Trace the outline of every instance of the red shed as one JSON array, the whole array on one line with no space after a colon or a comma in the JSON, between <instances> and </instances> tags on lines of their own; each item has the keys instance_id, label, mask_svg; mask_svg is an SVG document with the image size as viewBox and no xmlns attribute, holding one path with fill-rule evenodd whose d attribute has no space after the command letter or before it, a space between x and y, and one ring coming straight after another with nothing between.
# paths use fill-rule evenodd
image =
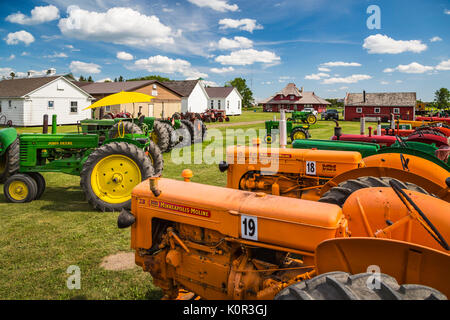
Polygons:
<instances>
[{"instance_id":1,"label":"red shed","mask_svg":"<svg viewBox=\"0 0 450 320\"><path fill-rule=\"evenodd\" d=\"M278 92L274 95L267 99L263 103L263 111L268 112L278 112L282 109L290 111L300 111L307 107L312 107L320 113L326 111L326 107L331 104L329 102L319 97L313 92L307 92L303 91L303 86L300 91L294 83L289 83L282 91Z\"/></svg>"},{"instance_id":2,"label":"red shed","mask_svg":"<svg viewBox=\"0 0 450 320\"><path fill-rule=\"evenodd\" d=\"M404 120L413 120L415 116L416 96L416 92L404 92L382 93L367 93L364 91L361 93L347 93L344 102L344 119L348 121L359 120L363 114L368 119L376 120L379 116L383 122L389 121L391 112L392 113Z\"/></svg>"}]
</instances>

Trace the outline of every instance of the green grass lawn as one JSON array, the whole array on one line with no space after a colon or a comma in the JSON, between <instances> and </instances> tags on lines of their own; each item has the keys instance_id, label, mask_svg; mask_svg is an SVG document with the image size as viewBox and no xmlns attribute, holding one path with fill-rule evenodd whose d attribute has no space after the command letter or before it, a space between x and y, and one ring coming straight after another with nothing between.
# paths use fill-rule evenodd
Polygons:
<instances>
[{"instance_id":1,"label":"green grass lawn","mask_svg":"<svg viewBox=\"0 0 450 320\"><path fill-rule=\"evenodd\" d=\"M130 229L120 230L116 226L117 213L102 213L93 211L85 201L79 182L79 177L53 173L44 174L48 187L41 200L25 204L6 204L3 192L3 186L0 187L0 299L159 299L162 291L152 286L151 276L136 266L133 270L121 271L106 271L100 267L101 260L106 256L122 251L130 251ZM174 164L170 154L164 154L165 166L163 177L181 179L181 171L186 168L192 169L194 173L193 182L222 186L226 185L226 174L218 171L217 164ZM81 267L81 290L70 290L66 288L67 269L71 264ZM334 122L319 121L311 130L312 138L327 139L333 134ZM359 133L359 123L352 122L341 124L345 133ZM245 122L253 117L274 116L270 113L254 113L249 112L240 117ZM76 132L75 126L58 127L59 132ZM263 129L265 124L241 126L242 129ZM18 130L22 132L40 132L41 128L28 128ZM228 128L218 128L219 132L224 134ZM208 146L209 142L203 142L202 150Z\"/></svg>"}]
</instances>

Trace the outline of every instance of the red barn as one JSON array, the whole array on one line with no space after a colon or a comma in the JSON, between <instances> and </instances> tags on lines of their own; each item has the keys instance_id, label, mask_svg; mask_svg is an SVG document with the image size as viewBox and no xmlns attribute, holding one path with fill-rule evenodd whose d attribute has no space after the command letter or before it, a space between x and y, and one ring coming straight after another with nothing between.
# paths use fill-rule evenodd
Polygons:
<instances>
[{"instance_id":1,"label":"red barn","mask_svg":"<svg viewBox=\"0 0 450 320\"><path fill-rule=\"evenodd\" d=\"M263 111L268 112L278 112L282 109L290 111L300 111L307 107L312 107L320 113L326 111L326 107L331 104L329 102L315 95L314 92L304 92L302 87L300 91L294 83L289 83L283 90L279 92L267 99L263 103Z\"/></svg>"},{"instance_id":2,"label":"red barn","mask_svg":"<svg viewBox=\"0 0 450 320\"><path fill-rule=\"evenodd\" d=\"M383 122L389 121L391 112L392 113L404 120L413 120L415 116L416 96L415 92L376 93L367 93L364 91L361 93L347 93L347 94L344 100L344 118L346 121L359 120L363 114L368 120L379 118L380 117Z\"/></svg>"}]
</instances>

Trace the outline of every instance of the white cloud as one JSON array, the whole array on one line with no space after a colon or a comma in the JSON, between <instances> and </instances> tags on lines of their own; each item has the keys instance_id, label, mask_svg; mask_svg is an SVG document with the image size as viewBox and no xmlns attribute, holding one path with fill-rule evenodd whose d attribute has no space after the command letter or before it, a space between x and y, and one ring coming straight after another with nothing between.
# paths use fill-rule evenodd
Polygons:
<instances>
[{"instance_id":1,"label":"white cloud","mask_svg":"<svg viewBox=\"0 0 450 320\"><path fill-rule=\"evenodd\" d=\"M10 15L6 17L6 21L23 25L33 25L47 22L59 19L59 12L58 8L52 5L47 6L37 6L31 10L31 16L29 17L25 15L20 12Z\"/></svg>"},{"instance_id":2,"label":"white cloud","mask_svg":"<svg viewBox=\"0 0 450 320\"><path fill-rule=\"evenodd\" d=\"M96 81L97 82L103 83L104 82L112 82L112 79L110 78L106 78Z\"/></svg>"},{"instance_id":3,"label":"white cloud","mask_svg":"<svg viewBox=\"0 0 450 320\"><path fill-rule=\"evenodd\" d=\"M0 77L9 77L12 71L13 73L14 71L14 70L10 68L0 68Z\"/></svg>"},{"instance_id":4,"label":"white cloud","mask_svg":"<svg viewBox=\"0 0 450 320\"><path fill-rule=\"evenodd\" d=\"M210 87L218 87L218 84L216 82L212 81L206 81L204 80L203 82L205 86Z\"/></svg>"},{"instance_id":5,"label":"white cloud","mask_svg":"<svg viewBox=\"0 0 450 320\"><path fill-rule=\"evenodd\" d=\"M132 55L129 53L122 51L120 52L118 52L116 56L117 59L129 61L134 59L133 55Z\"/></svg>"},{"instance_id":6,"label":"white cloud","mask_svg":"<svg viewBox=\"0 0 450 320\"><path fill-rule=\"evenodd\" d=\"M96 74L101 72L101 68L99 65L92 63L87 63L79 61L72 61L69 67L71 71L72 72L76 74L82 74L80 73L91 74Z\"/></svg>"},{"instance_id":7,"label":"white cloud","mask_svg":"<svg viewBox=\"0 0 450 320\"><path fill-rule=\"evenodd\" d=\"M348 62L336 61L334 62L330 62L322 63L321 66L330 67L358 67L362 65L360 63L352 62Z\"/></svg>"},{"instance_id":8,"label":"white cloud","mask_svg":"<svg viewBox=\"0 0 450 320\"><path fill-rule=\"evenodd\" d=\"M245 49L253 47L253 41L245 37L236 36L234 39L230 39L222 37L219 41L218 43L213 42L209 44L211 48L216 48L216 47L221 50L241 49Z\"/></svg>"},{"instance_id":9,"label":"white cloud","mask_svg":"<svg viewBox=\"0 0 450 320\"><path fill-rule=\"evenodd\" d=\"M435 42L442 41L442 37L441 39L439 36L435 36L431 38L430 37L430 42Z\"/></svg>"},{"instance_id":10,"label":"white cloud","mask_svg":"<svg viewBox=\"0 0 450 320\"><path fill-rule=\"evenodd\" d=\"M133 46L155 46L174 43L174 37L178 35L173 33L171 28L161 23L158 17L154 16L147 16L131 8L117 7L112 8L105 12L93 12L81 9L77 6L71 6L67 8L68 17L60 20L58 25L63 35L67 37L75 38L81 40L102 41Z\"/></svg>"},{"instance_id":11,"label":"white cloud","mask_svg":"<svg viewBox=\"0 0 450 320\"><path fill-rule=\"evenodd\" d=\"M76 49L73 45L66 45L64 46L74 52L76 51L80 51L80 49Z\"/></svg>"},{"instance_id":12,"label":"white cloud","mask_svg":"<svg viewBox=\"0 0 450 320\"><path fill-rule=\"evenodd\" d=\"M379 82L383 85L387 85L390 83L386 81L384 81Z\"/></svg>"},{"instance_id":13,"label":"white cloud","mask_svg":"<svg viewBox=\"0 0 450 320\"><path fill-rule=\"evenodd\" d=\"M270 85L274 83L272 81L268 81L267 82L263 82L260 84L266 85Z\"/></svg>"},{"instance_id":14,"label":"white cloud","mask_svg":"<svg viewBox=\"0 0 450 320\"><path fill-rule=\"evenodd\" d=\"M168 8L163 8L162 11L168 13L172 12L175 10Z\"/></svg>"},{"instance_id":15,"label":"white cloud","mask_svg":"<svg viewBox=\"0 0 450 320\"><path fill-rule=\"evenodd\" d=\"M68 57L67 54L60 52L62 53L54 53L53 55L49 55L43 57L45 58L66 58Z\"/></svg>"},{"instance_id":16,"label":"white cloud","mask_svg":"<svg viewBox=\"0 0 450 320\"><path fill-rule=\"evenodd\" d=\"M449 60L443 61L436 66L436 70L450 70L450 59L447 59Z\"/></svg>"},{"instance_id":17,"label":"white cloud","mask_svg":"<svg viewBox=\"0 0 450 320\"><path fill-rule=\"evenodd\" d=\"M346 86L345 86L343 86L338 89L340 90L346 90L350 88Z\"/></svg>"},{"instance_id":18,"label":"white cloud","mask_svg":"<svg viewBox=\"0 0 450 320\"><path fill-rule=\"evenodd\" d=\"M264 50L262 51L258 51L254 49L245 49L243 50L235 51L228 55L222 55L215 58L215 61L220 63L223 65L250 65L257 62L272 65L278 64L282 60L275 53L268 51Z\"/></svg>"},{"instance_id":19,"label":"white cloud","mask_svg":"<svg viewBox=\"0 0 450 320\"><path fill-rule=\"evenodd\" d=\"M178 59L172 59L166 56L156 55L158 56L153 56L146 59L142 59L135 61L135 68L138 69L145 70L149 72L159 72L169 74L178 73L182 74L186 77L193 79L203 78L207 78L209 76L207 74L200 72L192 67L189 61Z\"/></svg>"},{"instance_id":20,"label":"white cloud","mask_svg":"<svg viewBox=\"0 0 450 320\"><path fill-rule=\"evenodd\" d=\"M216 11L223 12L231 11L234 12L239 10L239 9L238 5L234 4L230 5L231 4L228 4L227 0L187 0L191 3L196 5L200 7L207 7L212 9Z\"/></svg>"},{"instance_id":21,"label":"white cloud","mask_svg":"<svg viewBox=\"0 0 450 320\"><path fill-rule=\"evenodd\" d=\"M315 74L307 75L305 77L306 80L319 80L323 78L327 78L331 76L330 75L325 73L319 73Z\"/></svg>"},{"instance_id":22,"label":"white cloud","mask_svg":"<svg viewBox=\"0 0 450 320\"><path fill-rule=\"evenodd\" d=\"M283 83L289 80L294 80L295 78L296 77L286 76L280 76L278 80L279 83Z\"/></svg>"},{"instance_id":23,"label":"white cloud","mask_svg":"<svg viewBox=\"0 0 450 320\"><path fill-rule=\"evenodd\" d=\"M331 69L323 67L319 67L318 70L322 72L330 72L331 70Z\"/></svg>"},{"instance_id":24,"label":"white cloud","mask_svg":"<svg viewBox=\"0 0 450 320\"><path fill-rule=\"evenodd\" d=\"M7 61L10 61L16 58L17 57L13 54L11 54L7 59Z\"/></svg>"},{"instance_id":25,"label":"white cloud","mask_svg":"<svg viewBox=\"0 0 450 320\"><path fill-rule=\"evenodd\" d=\"M211 72L219 74L233 72L235 69L234 68L230 66L231 67L215 68L211 68L210 70Z\"/></svg>"},{"instance_id":26,"label":"white cloud","mask_svg":"<svg viewBox=\"0 0 450 320\"><path fill-rule=\"evenodd\" d=\"M7 44L10 45L16 45L22 42L26 45L28 45L35 41L35 39L32 34L31 34L24 30L8 34L6 39L5 39Z\"/></svg>"},{"instance_id":27,"label":"white cloud","mask_svg":"<svg viewBox=\"0 0 450 320\"><path fill-rule=\"evenodd\" d=\"M395 71L398 71L402 73L419 74L431 71L435 68L431 66L425 66L420 64L416 62L414 62L407 65L398 65L397 67L393 68L387 68L382 71L386 73L391 73Z\"/></svg>"},{"instance_id":28,"label":"white cloud","mask_svg":"<svg viewBox=\"0 0 450 320\"><path fill-rule=\"evenodd\" d=\"M372 78L371 76L362 74L355 74L347 77L343 77L339 78L335 77L327 79L324 79L322 83L325 84L345 83L356 83L362 80L367 80Z\"/></svg>"},{"instance_id":29,"label":"white cloud","mask_svg":"<svg viewBox=\"0 0 450 320\"><path fill-rule=\"evenodd\" d=\"M229 28L242 30L247 31L253 33L254 30L258 30L263 29L263 26L258 24L256 20L252 19L242 19L238 20L226 18L227 19L222 19L219 21L219 25L221 25L220 29L225 29Z\"/></svg>"},{"instance_id":30,"label":"white cloud","mask_svg":"<svg viewBox=\"0 0 450 320\"><path fill-rule=\"evenodd\" d=\"M363 48L367 49L369 54L397 54L410 51L411 52L419 53L427 49L427 45L422 43L420 40L412 40L406 41L400 40L396 40L387 36L387 35L376 34L368 37L364 40Z\"/></svg>"},{"instance_id":31,"label":"white cloud","mask_svg":"<svg viewBox=\"0 0 450 320\"><path fill-rule=\"evenodd\" d=\"M28 56L31 54L29 52L25 52L25 51L21 53L21 56Z\"/></svg>"},{"instance_id":32,"label":"white cloud","mask_svg":"<svg viewBox=\"0 0 450 320\"><path fill-rule=\"evenodd\" d=\"M398 83L402 83L404 81L400 80L396 80L395 82Z\"/></svg>"},{"instance_id":33,"label":"white cloud","mask_svg":"<svg viewBox=\"0 0 450 320\"><path fill-rule=\"evenodd\" d=\"M450 15L450 10L449 9L445 9L444 12L445 14Z\"/></svg>"}]
</instances>

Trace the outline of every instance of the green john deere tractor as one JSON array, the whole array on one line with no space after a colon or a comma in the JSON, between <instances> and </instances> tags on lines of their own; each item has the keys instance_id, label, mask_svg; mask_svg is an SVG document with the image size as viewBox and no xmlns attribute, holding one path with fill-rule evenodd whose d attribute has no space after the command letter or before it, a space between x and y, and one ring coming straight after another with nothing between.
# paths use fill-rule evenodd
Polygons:
<instances>
[{"instance_id":1,"label":"green john deere tractor","mask_svg":"<svg viewBox=\"0 0 450 320\"><path fill-rule=\"evenodd\" d=\"M145 135L140 133L125 133L117 137L109 138L99 141L100 134L80 133L57 133L56 117L53 116L52 133L48 134L45 122L43 133L26 133L18 135L14 128L8 128L0 130L0 182L4 184L4 194L8 202L19 203L29 202L40 198L45 189L45 180L41 174L43 172L57 172L80 176L80 183L88 202L95 208L102 211L116 211L130 205L132 188L144 180L155 175L155 169L152 163L152 159L148 156L149 149L158 147ZM162 155L158 161L162 161Z\"/></svg>"},{"instance_id":2,"label":"green john deere tractor","mask_svg":"<svg viewBox=\"0 0 450 320\"><path fill-rule=\"evenodd\" d=\"M314 113L307 111L293 111L291 117L287 119L287 121L300 122L305 123L311 125L315 124L317 121L317 117Z\"/></svg>"},{"instance_id":3,"label":"green john deere tractor","mask_svg":"<svg viewBox=\"0 0 450 320\"><path fill-rule=\"evenodd\" d=\"M291 139L292 142L296 140L307 139L311 138L309 131L309 124L299 124L295 122L291 121L286 121L287 134ZM275 130L279 131L279 121L270 120L265 122L265 127L266 131L265 142L269 144L275 142L276 136L273 131Z\"/></svg>"}]
</instances>

